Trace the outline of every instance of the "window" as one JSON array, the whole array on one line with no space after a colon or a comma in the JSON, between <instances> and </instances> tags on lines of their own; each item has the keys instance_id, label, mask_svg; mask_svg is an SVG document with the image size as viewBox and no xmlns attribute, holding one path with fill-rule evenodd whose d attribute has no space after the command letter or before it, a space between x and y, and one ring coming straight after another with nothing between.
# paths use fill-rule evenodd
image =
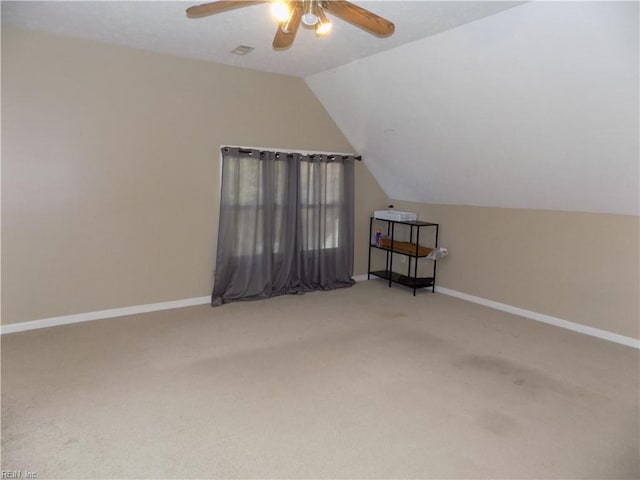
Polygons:
<instances>
[{"instance_id":1,"label":"window","mask_svg":"<svg viewBox=\"0 0 640 480\"><path fill-rule=\"evenodd\" d=\"M299 213L302 226L302 249L307 250L338 248L340 241L340 218L344 194L344 185L342 181L343 166L339 163L322 163L316 164L308 162L300 162L300 175L299 190L300 200Z\"/></svg>"}]
</instances>

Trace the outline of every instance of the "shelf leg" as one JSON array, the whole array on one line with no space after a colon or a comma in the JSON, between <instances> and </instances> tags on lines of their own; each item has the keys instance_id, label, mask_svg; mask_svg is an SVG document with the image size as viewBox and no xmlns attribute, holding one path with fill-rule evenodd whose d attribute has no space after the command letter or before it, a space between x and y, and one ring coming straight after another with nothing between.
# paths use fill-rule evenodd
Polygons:
<instances>
[{"instance_id":1,"label":"shelf leg","mask_svg":"<svg viewBox=\"0 0 640 480\"><path fill-rule=\"evenodd\" d=\"M391 288L392 284L392 274L393 256L393 252L390 252L389 273L389 288ZM394 246L394 239L395 223L391 222L391 250L393 250Z\"/></svg>"},{"instance_id":2,"label":"shelf leg","mask_svg":"<svg viewBox=\"0 0 640 480\"><path fill-rule=\"evenodd\" d=\"M368 259L367 279L369 280L370 279L371 265L371 243L372 235L373 217L371 217L370 220L369 240Z\"/></svg>"},{"instance_id":3,"label":"shelf leg","mask_svg":"<svg viewBox=\"0 0 640 480\"><path fill-rule=\"evenodd\" d=\"M433 278L432 293L435 293L436 277L437 260L436 262L434 259L433 264ZM440 225L436 225L436 231L435 246L437 249L438 245L439 227L439 226Z\"/></svg>"},{"instance_id":4,"label":"shelf leg","mask_svg":"<svg viewBox=\"0 0 640 480\"><path fill-rule=\"evenodd\" d=\"M419 239L420 237L420 229L419 227L415 230L417 230L416 235L416 258L418 254ZM417 278L418 270L418 262L419 264L418 258L415 259L414 272L414 278ZM414 297L415 295L415 288L414 290Z\"/></svg>"}]
</instances>

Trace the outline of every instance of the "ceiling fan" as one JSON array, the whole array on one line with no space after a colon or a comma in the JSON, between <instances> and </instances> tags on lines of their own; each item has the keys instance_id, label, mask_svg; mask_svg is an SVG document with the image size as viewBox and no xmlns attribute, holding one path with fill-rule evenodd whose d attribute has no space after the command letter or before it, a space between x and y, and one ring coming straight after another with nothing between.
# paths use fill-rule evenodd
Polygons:
<instances>
[{"instance_id":1,"label":"ceiling fan","mask_svg":"<svg viewBox=\"0 0 640 480\"><path fill-rule=\"evenodd\" d=\"M191 7L186 10L187 16L191 18L198 18L230 10L262 3L272 3L272 12L278 21L279 25L273 41L273 49L284 49L291 46L301 23L308 28L313 28L318 36L325 36L331 29L331 23L324 13L326 11L374 35L383 37L393 35L395 28L393 23L365 9L345 0L220 0Z\"/></svg>"}]
</instances>

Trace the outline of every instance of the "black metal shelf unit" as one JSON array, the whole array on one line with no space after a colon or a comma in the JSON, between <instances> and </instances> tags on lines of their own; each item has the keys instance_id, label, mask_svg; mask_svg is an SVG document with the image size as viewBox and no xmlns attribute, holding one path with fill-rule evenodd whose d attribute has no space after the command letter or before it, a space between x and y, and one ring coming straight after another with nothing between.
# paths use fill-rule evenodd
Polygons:
<instances>
[{"instance_id":1,"label":"black metal shelf unit","mask_svg":"<svg viewBox=\"0 0 640 480\"><path fill-rule=\"evenodd\" d=\"M370 217L368 268L368 280L373 275L388 280L390 288L394 282L413 289L413 295L415 296L416 290L430 287L435 292L436 271L437 261L428 259L433 265L432 276L418 277L418 260L427 257L428 253L421 252L420 240L422 228L435 228L435 239L433 249L438 247L439 224L419 221L399 221L380 219ZM413 245L415 231L415 250L410 253L393 248L396 244L396 225L409 226L408 242ZM381 270L371 270L372 250L381 250L386 252L385 268ZM389 246L376 245L373 240L375 223L386 228L386 237L390 238ZM403 255L408 258L406 275L394 271L393 254Z\"/></svg>"}]
</instances>

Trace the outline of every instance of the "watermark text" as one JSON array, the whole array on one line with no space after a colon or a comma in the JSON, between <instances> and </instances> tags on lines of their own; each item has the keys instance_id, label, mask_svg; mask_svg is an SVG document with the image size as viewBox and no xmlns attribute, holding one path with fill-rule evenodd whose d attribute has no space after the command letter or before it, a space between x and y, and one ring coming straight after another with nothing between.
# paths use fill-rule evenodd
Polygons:
<instances>
[{"instance_id":1,"label":"watermark text","mask_svg":"<svg viewBox=\"0 0 640 480\"><path fill-rule=\"evenodd\" d=\"M2 469L0 475L0 479L38 479L38 473L33 471L27 470L18 470L20 469L12 470L6 470Z\"/></svg>"}]
</instances>

